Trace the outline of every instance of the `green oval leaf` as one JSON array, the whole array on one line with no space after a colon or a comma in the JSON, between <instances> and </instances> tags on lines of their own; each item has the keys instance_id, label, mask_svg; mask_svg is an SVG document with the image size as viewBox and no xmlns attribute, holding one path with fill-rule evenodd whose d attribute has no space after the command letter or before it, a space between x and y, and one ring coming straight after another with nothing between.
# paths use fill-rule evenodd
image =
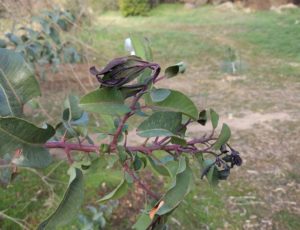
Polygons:
<instances>
[{"instance_id":1,"label":"green oval leaf","mask_svg":"<svg viewBox=\"0 0 300 230\"><path fill-rule=\"evenodd\" d=\"M135 171L137 171L141 169L143 165L143 163L139 156L137 154L134 158L134 160L132 164L133 167Z\"/></svg>"},{"instance_id":2,"label":"green oval leaf","mask_svg":"<svg viewBox=\"0 0 300 230\"><path fill-rule=\"evenodd\" d=\"M224 123L221 130L220 134L217 140L214 144L213 147L215 150L219 150L223 144L226 144L230 138L231 134L231 131L228 125Z\"/></svg>"},{"instance_id":3,"label":"green oval leaf","mask_svg":"<svg viewBox=\"0 0 300 230\"><path fill-rule=\"evenodd\" d=\"M164 100L170 95L171 91L168 89L153 89L150 94L150 96L153 102L159 102Z\"/></svg>"},{"instance_id":4,"label":"green oval leaf","mask_svg":"<svg viewBox=\"0 0 300 230\"><path fill-rule=\"evenodd\" d=\"M137 129L137 134L142 137L150 137L167 136L171 136L178 135L178 131L182 125L181 126L182 115L181 113L171 112L155 112L149 117L140 124Z\"/></svg>"},{"instance_id":5,"label":"green oval leaf","mask_svg":"<svg viewBox=\"0 0 300 230\"><path fill-rule=\"evenodd\" d=\"M81 118L83 114L83 112L82 108L79 107L79 99L78 97L73 95L69 95L68 99L65 102L65 107L69 109L69 120L77 120Z\"/></svg>"},{"instance_id":6,"label":"green oval leaf","mask_svg":"<svg viewBox=\"0 0 300 230\"><path fill-rule=\"evenodd\" d=\"M49 229L50 230L55 229L60 226L68 224L76 215L83 201L84 195L84 189L83 176L82 171L76 168L70 168L69 175L70 173L70 180L69 185L60 204L54 213L43 222L39 225L38 230L45 230Z\"/></svg>"},{"instance_id":7,"label":"green oval leaf","mask_svg":"<svg viewBox=\"0 0 300 230\"><path fill-rule=\"evenodd\" d=\"M199 119L198 118L198 110L194 103L187 96L182 93L178 91L172 90L170 90L171 92L169 96L165 99L163 101L157 102L152 101L151 97L149 93L144 96L145 100L145 104L155 110L165 111L169 111L180 112L186 115L195 120Z\"/></svg>"},{"instance_id":8,"label":"green oval leaf","mask_svg":"<svg viewBox=\"0 0 300 230\"><path fill-rule=\"evenodd\" d=\"M33 74L33 72L25 62L23 58L20 54L10 50L0 48L0 112L0 116L6 116L11 115L20 116L22 113L23 105L31 99L35 97L40 95L40 89L38 83Z\"/></svg>"},{"instance_id":9,"label":"green oval leaf","mask_svg":"<svg viewBox=\"0 0 300 230\"><path fill-rule=\"evenodd\" d=\"M169 66L165 71L165 75L167 78L171 78L177 76L179 74L181 74L185 72L186 68L186 64L184 62L180 62L172 66Z\"/></svg>"},{"instance_id":10,"label":"green oval leaf","mask_svg":"<svg viewBox=\"0 0 300 230\"><path fill-rule=\"evenodd\" d=\"M149 61L153 61L152 52L151 47L150 49L149 41L143 37L135 34L133 34L130 36L131 44L135 52L135 55L142 58L144 60Z\"/></svg>"},{"instance_id":11,"label":"green oval leaf","mask_svg":"<svg viewBox=\"0 0 300 230\"><path fill-rule=\"evenodd\" d=\"M213 129L217 129L216 128L218 125L219 119L219 115L212 109L210 109L210 113L211 121Z\"/></svg>"},{"instance_id":12,"label":"green oval leaf","mask_svg":"<svg viewBox=\"0 0 300 230\"><path fill-rule=\"evenodd\" d=\"M165 165L161 162L159 162L151 157L152 156L148 156L148 161L149 161L152 168L159 174L163 176L170 176L172 175L166 166L167 165Z\"/></svg>"},{"instance_id":13,"label":"green oval leaf","mask_svg":"<svg viewBox=\"0 0 300 230\"><path fill-rule=\"evenodd\" d=\"M94 112L103 114L114 115L123 115L131 111L129 107L128 106L124 104L124 99L122 93L118 90L114 88L102 88L91 92L84 96L83 97L80 101L80 107L89 112Z\"/></svg>"}]
</instances>

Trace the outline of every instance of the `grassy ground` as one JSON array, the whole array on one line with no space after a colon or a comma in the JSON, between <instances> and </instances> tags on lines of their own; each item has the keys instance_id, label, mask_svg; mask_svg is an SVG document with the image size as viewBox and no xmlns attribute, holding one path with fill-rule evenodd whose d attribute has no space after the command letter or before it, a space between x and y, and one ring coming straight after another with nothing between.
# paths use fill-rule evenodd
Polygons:
<instances>
[{"instance_id":1,"label":"grassy ground","mask_svg":"<svg viewBox=\"0 0 300 230\"><path fill-rule=\"evenodd\" d=\"M90 46L99 54L92 63L101 66L114 57L124 55L123 40L131 33L140 33L148 37L152 44L155 60L165 66L184 60L188 65L188 71L184 75L160 84L166 87L173 87L190 95L200 108L213 107L233 129L232 143L240 149L244 159L244 166L233 172L229 180L220 184L219 188L210 188L205 181L196 178L195 189L175 213L170 221L171 229L300 229L299 195L300 189L299 171L300 159L299 154L300 112L300 10L286 11L280 14L273 12L246 13L242 11L223 10L212 7L207 7L191 10L184 9L181 5L162 5L152 11L148 17L122 18L118 12L110 12L103 15L95 15L92 26L83 26L76 37ZM0 210L4 209L16 199L18 193L32 189L32 193L37 194L40 190L45 192L42 186L24 179L24 187L19 188L16 183L9 193L0 190L4 202L0 202ZM228 57L228 48L234 49L243 66L242 70L234 75L224 73L222 66ZM22 212L18 212L9 206L9 215L24 219L28 212L41 207L32 200L30 206L16 203L17 207L23 207ZM97 190L103 180L94 175L89 178L92 188ZM56 178L60 171L67 166L61 165L52 177L66 183L67 178ZM11 222L5 221L4 229L16 228ZM34 223L48 212L45 211L29 222ZM85 203L94 201L91 189ZM202 131L195 128L190 130L191 135L196 135ZM88 71L82 67L77 73L84 76ZM58 195L62 194L63 183L57 190ZM66 87L77 83L63 81ZM127 221L128 225L113 229L128 229L130 225ZM117 211L114 218L119 215L125 220L128 216L123 216ZM26 194L21 197L23 201L31 198ZM47 193L41 199L47 200ZM45 94L53 95L52 91ZM199 176L199 170L194 173ZM56 97L63 96L56 93Z\"/></svg>"}]
</instances>

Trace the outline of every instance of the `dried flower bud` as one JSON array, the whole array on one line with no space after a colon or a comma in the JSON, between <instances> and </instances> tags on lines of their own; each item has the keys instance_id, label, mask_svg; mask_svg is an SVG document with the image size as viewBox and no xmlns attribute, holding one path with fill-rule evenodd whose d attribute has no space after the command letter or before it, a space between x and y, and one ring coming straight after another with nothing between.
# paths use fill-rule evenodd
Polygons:
<instances>
[{"instance_id":1,"label":"dried flower bud","mask_svg":"<svg viewBox=\"0 0 300 230\"><path fill-rule=\"evenodd\" d=\"M108 87L119 87L130 82L139 76L143 70L150 67L150 63L143 60L136 56L126 56L128 57L123 57L117 58L108 63L106 67L100 71L97 70L95 66L91 67L89 72L93 75L95 75L98 80L101 84L101 86ZM103 77L100 76L103 75Z\"/></svg>"}]
</instances>

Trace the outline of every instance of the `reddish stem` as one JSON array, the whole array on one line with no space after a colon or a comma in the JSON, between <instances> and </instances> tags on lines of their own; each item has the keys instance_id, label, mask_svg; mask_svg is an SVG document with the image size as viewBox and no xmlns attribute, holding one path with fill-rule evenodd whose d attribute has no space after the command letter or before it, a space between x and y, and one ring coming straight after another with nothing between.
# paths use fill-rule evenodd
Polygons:
<instances>
[{"instance_id":1,"label":"reddish stem","mask_svg":"<svg viewBox=\"0 0 300 230\"><path fill-rule=\"evenodd\" d=\"M177 144L164 145L156 144L152 144L154 145L143 146L145 145L133 146L126 146L126 149L131 152L141 152L146 154L150 154L152 152L156 150L175 151L184 152L188 152L192 153L198 151L204 151L193 146L191 147L183 147ZM99 147L98 145L86 144L70 143L62 141L52 141L45 143L44 147L49 148L57 148L66 149L69 151L78 151L90 153L88 152L94 152L99 153ZM204 137L200 138L194 139L188 142L188 145L201 144L205 143L211 140L213 140L216 138L208 137Z\"/></svg>"},{"instance_id":2,"label":"reddish stem","mask_svg":"<svg viewBox=\"0 0 300 230\"><path fill-rule=\"evenodd\" d=\"M58 148L67 149L70 151L80 151L89 153L90 152L94 152L99 153L99 146L94 145L80 144L74 143L70 143L62 141L53 141L45 143L44 147L49 148Z\"/></svg>"},{"instance_id":3,"label":"reddish stem","mask_svg":"<svg viewBox=\"0 0 300 230\"><path fill-rule=\"evenodd\" d=\"M116 148L118 140L119 137L126 122L129 118L131 116L131 112L130 112L126 114L125 115L119 125L113 137L113 139L110 145L110 151L113 152Z\"/></svg>"}]
</instances>

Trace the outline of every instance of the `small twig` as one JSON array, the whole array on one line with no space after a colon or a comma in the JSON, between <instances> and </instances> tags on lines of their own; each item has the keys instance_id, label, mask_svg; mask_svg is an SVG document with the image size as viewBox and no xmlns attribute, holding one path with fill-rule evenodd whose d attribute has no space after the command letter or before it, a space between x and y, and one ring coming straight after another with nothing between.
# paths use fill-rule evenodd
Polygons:
<instances>
[{"instance_id":1,"label":"small twig","mask_svg":"<svg viewBox=\"0 0 300 230\"><path fill-rule=\"evenodd\" d=\"M68 163L71 165L73 162L73 160L70 153L71 151L68 147L68 146L65 147L65 151L68 161ZM82 145L80 144L79 144L80 146Z\"/></svg>"},{"instance_id":2,"label":"small twig","mask_svg":"<svg viewBox=\"0 0 300 230\"><path fill-rule=\"evenodd\" d=\"M146 146L148 141L149 141L150 138L146 138L142 145L142 146Z\"/></svg>"},{"instance_id":3,"label":"small twig","mask_svg":"<svg viewBox=\"0 0 300 230\"><path fill-rule=\"evenodd\" d=\"M85 93L88 93L88 90L84 85L77 74L74 70L73 66L70 64L69 65L69 66L72 71L72 72L76 79L79 84Z\"/></svg>"},{"instance_id":4,"label":"small twig","mask_svg":"<svg viewBox=\"0 0 300 230\"><path fill-rule=\"evenodd\" d=\"M127 139L128 133L129 132L125 131L125 136L124 145L125 149L127 145Z\"/></svg>"},{"instance_id":5,"label":"small twig","mask_svg":"<svg viewBox=\"0 0 300 230\"><path fill-rule=\"evenodd\" d=\"M50 170L46 176L48 178L61 164L65 161L62 160L58 162L56 166L55 166Z\"/></svg>"},{"instance_id":6,"label":"small twig","mask_svg":"<svg viewBox=\"0 0 300 230\"><path fill-rule=\"evenodd\" d=\"M154 82L154 83L158 83L157 82L162 80L165 79L165 76L160 76L162 77L157 77L155 81Z\"/></svg>"},{"instance_id":7,"label":"small twig","mask_svg":"<svg viewBox=\"0 0 300 230\"><path fill-rule=\"evenodd\" d=\"M48 121L53 121L54 120L53 117L51 117L44 107L40 101L38 101L38 105L43 114L50 120Z\"/></svg>"},{"instance_id":8,"label":"small twig","mask_svg":"<svg viewBox=\"0 0 300 230\"><path fill-rule=\"evenodd\" d=\"M150 196L154 199L157 200L159 200L159 196L155 194L143 183L142 182L135 174L135 173L130 170L127 164L124 165L124 170L130 175L139 186L141 188Z\"/></svg>"}]
</instances>

